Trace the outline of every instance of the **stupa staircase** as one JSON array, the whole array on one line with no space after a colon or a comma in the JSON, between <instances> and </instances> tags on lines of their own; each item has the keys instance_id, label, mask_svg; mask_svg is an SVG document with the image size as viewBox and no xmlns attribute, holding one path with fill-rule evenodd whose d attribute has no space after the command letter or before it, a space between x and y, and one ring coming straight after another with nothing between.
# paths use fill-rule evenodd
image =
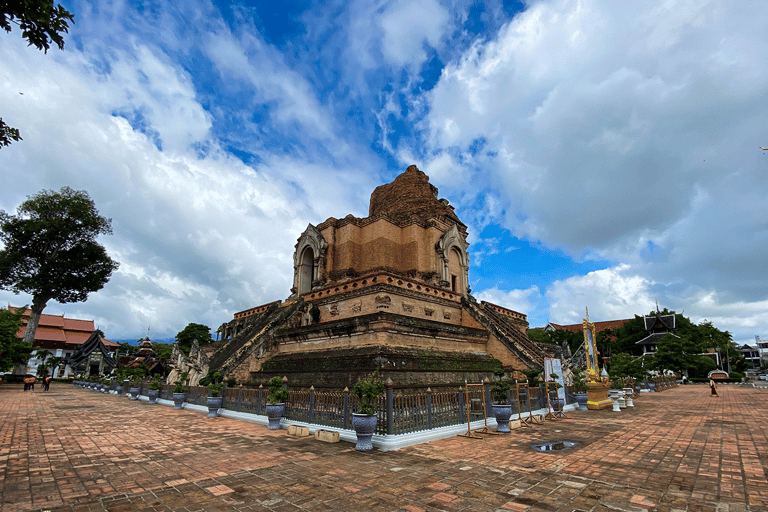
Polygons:
<instances>
[{"instance_id":1,"label":"stupa staircase","mask_svg":"<svg viewBox=\"0 0 768 512\"><path fill-rule=\"evenodd\" d=\"M547 355L544 350L521 333L516 326L502 315L478 303L475 299L471 298L462 298L462 305L466 311L497 338L503 344L524 363L532 368L543 368L544 359Z\"/></svg>"},{"instance_id":2,"label":"stupa staircase","mask_svg":"<svg viewBox=\"0 0 768 512\"><path fill-rule=\"evenodd\" d=\"M233 337L231 341L211 356L209 366L210 370L217 370L226 376L227 372L239 365L255 350L265 344L271 345L272 335L276 329L282 326L288 318L296 312L303 305L303 300L299 298L287 306L281 308L279 301L272 304L269 309L247 324L243 330Z\"/></svg>"}]
</instances>

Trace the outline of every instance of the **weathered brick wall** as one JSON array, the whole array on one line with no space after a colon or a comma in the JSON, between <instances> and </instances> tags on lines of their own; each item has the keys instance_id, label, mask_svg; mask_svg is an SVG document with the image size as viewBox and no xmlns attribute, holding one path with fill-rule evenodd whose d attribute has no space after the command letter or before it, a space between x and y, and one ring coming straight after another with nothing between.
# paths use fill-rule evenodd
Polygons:
<instances>
[{"instance_id":1,"label":"weathered brick wall","mask_svg":"<svg viewBox=\"0 0 768 512\"><path fill-rule=\"evenodd\" d=\"M415 165L411 165L391 183L377 187L371 195L369 210L369 216L380 214L386 214L397 220L408 217L415 217L425 220L442 216L448 217L463 226L451 207L440 202L437 197L438 189L429 183L429 179L427 175L419 170Z\"/></svg>"}]
</instances>

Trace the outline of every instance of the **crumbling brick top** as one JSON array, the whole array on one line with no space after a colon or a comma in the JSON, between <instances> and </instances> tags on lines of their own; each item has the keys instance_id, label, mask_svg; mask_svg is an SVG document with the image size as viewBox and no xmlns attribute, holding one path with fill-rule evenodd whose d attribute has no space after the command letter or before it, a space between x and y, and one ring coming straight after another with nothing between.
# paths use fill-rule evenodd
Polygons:
<instances>
[{"instance_id":1,"label":"crumbling brick top","mask_svg":"<svg viewBox=\"0 0 768 512\"><path fill-rule=\"evenodd\" d=\"M382 185L376 188L371 195L369 211L369 218L383 214L398 222L417 219L421 221L437 218L444 218L450 222L454 222L462 227L466 227L455 214L452 208L445 199L439 200L437 196L438 190L434 185L430 184L428 176L418 169L415 165L411 165L391 183Z\"/></svg>"}]
</instances>

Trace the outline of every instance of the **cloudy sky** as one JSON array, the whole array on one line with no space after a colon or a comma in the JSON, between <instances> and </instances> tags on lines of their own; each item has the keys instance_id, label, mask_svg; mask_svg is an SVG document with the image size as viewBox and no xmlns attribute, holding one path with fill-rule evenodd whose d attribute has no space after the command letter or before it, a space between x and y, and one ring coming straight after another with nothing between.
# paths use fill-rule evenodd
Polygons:
<instances>
[{"instance_id":1,"label":"cloudy sky","mask_svg":"<svg viewBox=\"0 0 768 512\"><path fill-rule=\"evenodd\" d=\"M24 140L0 151L0 210L13 211L30 194L67 185L88 191L103 215L112 218L114 234L101 240L121 267L104 289L78 304L49 303L46 313L93 319L111 339L139 339L150 325L152 338L171 338L190 321L217 327L235 312L290 295L293 245L307 224L347 215L366 216L371 191L415 163L452 203L470 231L470 279L474 295L526 313L532 326L580 322L587 305L593 321L631 317L659 306L682 312L696 322L707 318L742 342L768 336L768 150L768 75L768 16L763 2L718 0L468 2L463 0L284 2L138 2L61 0L76 17L63 49L43 53L26 46L18 31L0 34L0 117L20 130ZM31 298L0 291L0 302L22 305Z\"/></svg>"}]
</instances>

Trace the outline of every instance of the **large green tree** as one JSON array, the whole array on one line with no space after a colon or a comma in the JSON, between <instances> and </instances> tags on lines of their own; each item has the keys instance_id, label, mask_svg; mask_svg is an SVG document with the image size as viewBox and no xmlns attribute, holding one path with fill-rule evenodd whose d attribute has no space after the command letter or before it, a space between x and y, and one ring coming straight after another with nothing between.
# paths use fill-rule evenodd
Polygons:
<instances>
[{"instance_id":1,"label":"large green tree","mask_svg":"<svg viewBox=\"0 0 768 512\"><path fill-rule=\"evenodd\" d=\"M24 292L32 295L31 313L23 340L29 343L33 340L40 316L48 301L52 299L60 303L85 302L89 293L100 290L108 281L118 264L109 257L105 248L95 240L99 234L111 234L111 220L101 216L87 193L64 187L60 192L43 191L29 198L18 207L16 216L0 210L0 240L4 246L0 253L0 287L17 293Z\"/></svg>"},{"instance_id":2,"label":"large green tree","mask_svg":"<svg viewBox=\"0 0 768 512\"><path fill-rule=\"evenodd\" d=\"M172 345L167 344L163 343L152 342L152 348L157 356L162 359L170 359L172 351Z\"/></svg>"},{"instance_id":3,"label":"large green tree","mask_svg":"<svg viewBox=\"0 0 768 512\"><path fill-rule=\"evenodd\" d=\"M193 341L197 341L199 345L207 344L212 342L212 340L209 327L201 324L193 323L189 323L183 330L178 333L175 338L180 350L181 350L187 355L189 355L192 344Z\"/></svg>"},{"instance_id":4,"label":"large green tree","mask_svg":"<svg viewBox=\"0 0 768 512\"><path fill-rule=\"evenodd\" d=\"M74 23L74 16L60 5L55 5L52 0L0 0L0 27L8 32L12 31L13 25L17 25L21 30L21 35L29 44L46 53L52 43L63 49L64 41L62 34L67 33L70 22ZM21 137L18 129L7 126L0 117L0 148L10 145L14 141L20 141Z\"/></svg>"},{"instance_id":5,"label":"large green tree","mask_svg":"<svg viewBox=\"0 0 768 512\"><path fill-rule=\"evenodd\" d=\"M25 308L19 308L14 312L7 309L0 309L0 371L11 371L15 365L26 365L33 348L31 343L27 343L18 338L16 335L22 324L22 319Z\"/></svg>"}]
</instances>

